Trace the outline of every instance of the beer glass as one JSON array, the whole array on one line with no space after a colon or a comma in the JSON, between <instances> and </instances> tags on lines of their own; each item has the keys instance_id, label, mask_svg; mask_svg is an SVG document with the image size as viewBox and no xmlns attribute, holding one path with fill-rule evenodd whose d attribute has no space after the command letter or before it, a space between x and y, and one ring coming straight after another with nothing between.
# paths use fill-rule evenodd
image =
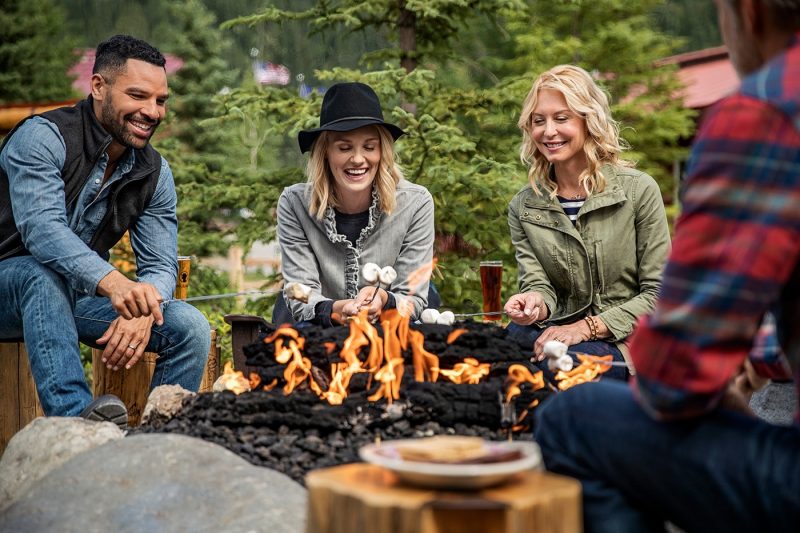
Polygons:
<instances>
[{"instance_id":1,"label":"beer glass","mask_svg":"<svg viewBox=\"0 0 800 533\"><path fill-rule=\"evenodd\" d=\"M502 261L480 261L480 272L483 302L482 309L484 313L497 313L495 314L484 314L483 321L498 321L502 319L502 305L501 294L503 266Z\"/></svg>"}]
</instances>

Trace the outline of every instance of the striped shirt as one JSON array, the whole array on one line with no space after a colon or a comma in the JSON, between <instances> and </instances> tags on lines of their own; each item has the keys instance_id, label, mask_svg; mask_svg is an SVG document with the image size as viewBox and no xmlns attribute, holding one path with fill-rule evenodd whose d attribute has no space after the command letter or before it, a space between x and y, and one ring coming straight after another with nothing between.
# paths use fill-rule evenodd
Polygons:
<instances>
[{"instance_id":1,"label":"striped shirt","mask_svg":"<svg viewBox=\"0 0 800 533\"><path fill-rule=\"evenodd\" d=\"M740 90L711 109L700 130L690 158L683 212L677 223L672 252L664 273L661 293L652 316L642 319L629 348L638 373L632 385L644 407L655 416L670 418L696 415L715 408L730 379L736 375L758 338L759 326L768 311L774 312L778 338L796 374L800 360L800 204L800 34L796 35L788 49L742 81Z\"/></svg>"},{"instance_id":2,"label":"striped shirt","mask_svg":"<svg viewBox=\"0 0 800 533\"><path fill-rule=\"evenodd\" d=\"M585 198L579 199L568 199L561 196L556 196L562 208L574 226L576 224L578 213L584 204L586 200Z\"/></svg>"}]
</instances>

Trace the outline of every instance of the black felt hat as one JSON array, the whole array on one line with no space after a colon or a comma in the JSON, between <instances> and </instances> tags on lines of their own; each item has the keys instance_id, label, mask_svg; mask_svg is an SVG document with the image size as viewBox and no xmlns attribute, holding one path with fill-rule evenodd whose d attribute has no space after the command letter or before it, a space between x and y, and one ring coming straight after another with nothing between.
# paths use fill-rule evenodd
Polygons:
<instances>
[{"instance_id":1,"label":"black felt hat","mask_svg":"<svg viewBox=\"0 0 800 533\"><path fill-rule=\"evenodd\" d=\"M300 131L298 138L301 152L305 153L310 150L314 142L322 131L350 131L367 125L379 125L385 127L396 141L405 132L397 126L385 122L378 97L372 88L362 83L353 82L351 83L339 83L332 86L325 93L321 107L320 120L320 126L316 129Z\"/></svg>"}]
</instances>

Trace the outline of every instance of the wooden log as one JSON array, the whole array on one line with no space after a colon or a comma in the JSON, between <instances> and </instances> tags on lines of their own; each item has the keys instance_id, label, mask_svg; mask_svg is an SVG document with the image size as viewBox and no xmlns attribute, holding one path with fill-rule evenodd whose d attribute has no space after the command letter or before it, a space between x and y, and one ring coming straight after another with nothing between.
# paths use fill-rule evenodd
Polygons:
<instances>
[{"instance_id":1,"label":"wooden log","mask_svg":"<svg viewBox=\"0 0 800 533\"><path fill-rule=\"evenodd\" d=\"M126 405L128 409L129 426L134 427L139 425L148 397L158 355L150 352L145 352L139 362L132 369L109 370L101 361L102 350L92 348L93 378L93 391L95 398L104 394L113 394L119 397ZM220 373L220 354L215 330L211 330L211 346L199 390L201 392L209 392ZM176 299L187 298L190 278L191 258L187 256L179 256L177 279L174 295Z\"/></svg>"},{"instance_id":2,"label":"wooden log","mask_svg":"<svg viewBox=\"0 0 800 533\"><path fill-rule=\"evenodd\" d=\"M28 358L24 343L20 342L1 342L0 347L0 390L2 394L0 401L0 456L3 452L12 436L36 417L45 415L42 410L31 374Z\"/></svg>"},{"instance_id":3,"label":"wooden log","mask_svg":"<svg viewBox=\"0 0 800 533\"><path fill-rule=\"evenodd\" d=\"M106 368L101 359L102 349L92 349L93 377L93 393L95 397L105 394L113 394L120 398L126 405L128 409L129 427L135 427L139 425L148 397L158 355L151 352L145 352L139 362L130 369L121 369L115 372ZM211 330L211 344L200 387L198 392L210 392L214 382L219 377L220 369L220 354L217 339L216 330Z\"/></svg>"},{"instance_id":4,"label":"wooden log","mask_svg":"<svg viewBox=\"0 0 800 533\"><path fill-rule=\"evenodd\" d=\"M103 350L92 348L93 394L95 398L107 394L112 394L118 397L126 404L128 411L128 423L130 427L138 427L150 390L150 385L155 368L157 354L150 352L145 352L137 364L130 369L122 369L114 371L107 368L101 359Z\"/></svg>"},{"instance_id":5,"label":"wooden log","mask_svg":"<svg viewBox=\"0 0 800 533\"><path fill-rule=\"evenodd\" d=\"M580 484L576 480L538 471L530 471L519 474L505 484L476 491L439 491L403 485L392 472L374 465L356 463L311 472L306 477L308 492L307 533L393 532L398 533L521 533L571 533L582 531L581 494Z\"/></svg>"}]
</instances>

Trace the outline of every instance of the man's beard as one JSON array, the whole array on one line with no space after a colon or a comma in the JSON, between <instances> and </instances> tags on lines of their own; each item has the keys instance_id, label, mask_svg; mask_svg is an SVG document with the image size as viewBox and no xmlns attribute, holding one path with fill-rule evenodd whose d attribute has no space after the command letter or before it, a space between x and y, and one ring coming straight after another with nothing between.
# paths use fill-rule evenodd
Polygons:
<instances>
[{"instance_id":1,"label":"man's beard","mask_svg":"<svg viewBox=\"0 0 800 533\"><path fill-rule=\"evenodd\" d=\"M148 138L144 139L133 134L126 129L127 121L134 117L134 114L124 115L122 122L118 122L116 118L116 111L110 98L103 100L101 111L101 116L102 124L116 142L128 148L141 149L146 146L160 123L160 121L153 122L153 121L141 118L136 120L153 125Z\"/></svg>"}]
</instances>

